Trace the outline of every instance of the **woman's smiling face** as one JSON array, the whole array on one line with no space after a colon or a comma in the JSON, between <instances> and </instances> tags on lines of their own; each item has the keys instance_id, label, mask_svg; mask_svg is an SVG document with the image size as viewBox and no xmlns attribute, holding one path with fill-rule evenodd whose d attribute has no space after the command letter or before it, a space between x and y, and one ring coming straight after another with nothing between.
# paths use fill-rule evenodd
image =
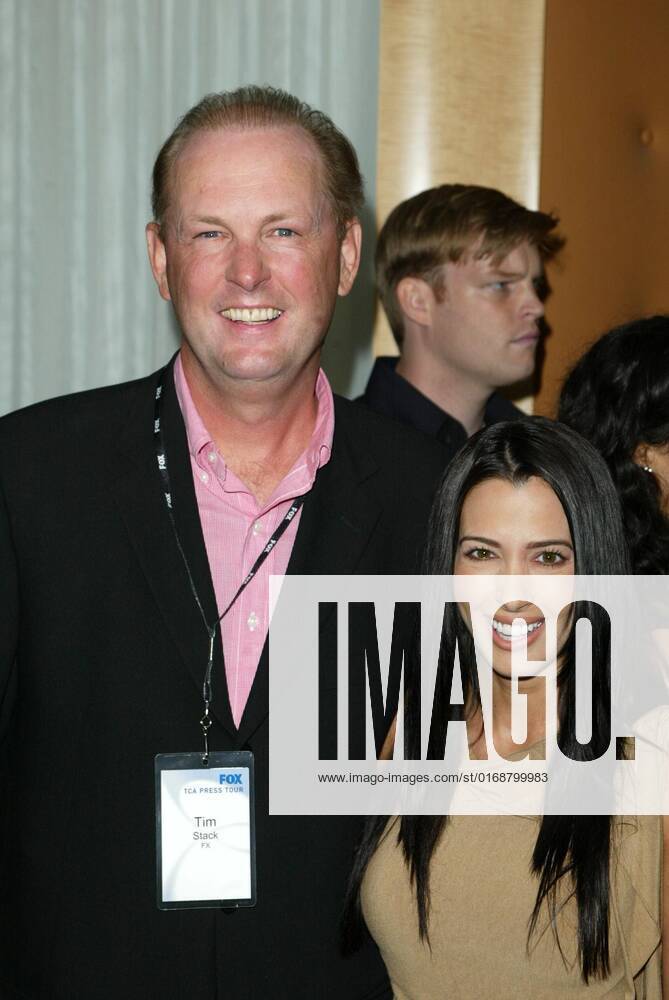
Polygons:
<instances>
[{"instance_id":1,"label":"woman's smiling face","mask_svg":"<svg viewBox=\"0 0 669 1000\"><path fill-rule=\"evenodd\" d=\"M564 509L552 488L542 479L533 476L520 486L496 477L481 482L467 494L461 512L458 542L453 572L457 575L573 575L575 571L573 542ZM503 605L497 612L492 624L495 670L507 676L511 671L511 648L527 640L528 658L545 659L545 624L540 608L526 601L515 601ZM562 647L569 624L568 620L558 623L558 648ZM513 627L513 620L522 618L526 625Z\"/></svg>"}]
</instances>

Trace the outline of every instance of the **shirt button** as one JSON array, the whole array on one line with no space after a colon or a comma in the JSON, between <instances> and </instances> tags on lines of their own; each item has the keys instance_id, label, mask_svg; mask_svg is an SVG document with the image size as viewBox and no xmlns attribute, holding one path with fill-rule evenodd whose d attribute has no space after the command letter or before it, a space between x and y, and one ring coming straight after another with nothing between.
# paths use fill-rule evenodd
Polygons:
<instances>
[{"instance_id":1,"label":"shirt button","mask_svg":"<svg viewBox=\"0 0 669 1000\"><path fill-rule=\"evenodd\" d=\"M217 455L216 452L212 451L208 454L208 460L211 464L215 463L217 459Z\"/></svg>"},{"instance_id":2,"label":"shirt button","mask_svg":"<svg viewBox=\"0 0 669 1000\"><path fill-rule=\"evenodd\" d=\"M261 521L257 520L253 525L252 531L256 536L262 532L263 528Z\"/></svg>"},{"instance_id":3,"label":"shirt button","mask_svg":"<svg viewBox=\"0 0 669 1000\"><path fill-rule=\"evenodd\" d=\"M201 477L202 482L207 483L209 480L209 475L206 471L202 471L200 474L200 479Z\"/></svg>"},{"instance_id":4,"label":"shirt button","mask_svg":"<svg viewBox=\"0 0 669 1000\"><path fill-rule=\"evenodd\" d=\"M247 620L247 624L249 631L253 632L258 627L259 623L259 619L256 613L252 611L249 616Z\"/></svg>"}]
</instances>

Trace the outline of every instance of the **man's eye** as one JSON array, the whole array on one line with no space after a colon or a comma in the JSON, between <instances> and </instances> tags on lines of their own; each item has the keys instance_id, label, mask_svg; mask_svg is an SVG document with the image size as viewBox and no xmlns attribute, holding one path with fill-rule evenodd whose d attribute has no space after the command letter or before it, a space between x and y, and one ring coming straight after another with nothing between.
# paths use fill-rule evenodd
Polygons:
<instances>
[{"instance_id":1,"label":"man's eye","mask_svg":"<svg viewBox=\"0 0 669 1000\"><path fill-rule=\"evenodd\" d=\"M220 235L219 231L205 231L197 234L196 238L201 239L214 239Z\"/></svg>"},{"instance_id":2,"label":"man's eye","mask_svg":"<svg viewBox=\"0 0 669 1000\"><path fill-rule=\"evenodd\" d=\"M280 227L274 230L275 234L281 237L288 237L296 235L295 231L289 228L285 227Z\"/></svg>"},{"instance_id":3,"label":"man's eye","mask_svg":"<svg viewBox=\"0 0 669 1000\"><path fill-rule=\"evenodd\" d=\"M489 287L496 291L507 292L511 287L512 283L509 281L496 281L491 283Z\"/></svg>"},{"instance_id":4,"label":"man's eye","mask_svg":"<svg viewBox=\"0 0 669 1000\"><path fill-rule=\"evenodd\" d=\"M536 561L543 565L553 566L561 564L565 561L565 557L560 553L554 550L545 550L537 556Z\"/></svg>"}]
</instances>

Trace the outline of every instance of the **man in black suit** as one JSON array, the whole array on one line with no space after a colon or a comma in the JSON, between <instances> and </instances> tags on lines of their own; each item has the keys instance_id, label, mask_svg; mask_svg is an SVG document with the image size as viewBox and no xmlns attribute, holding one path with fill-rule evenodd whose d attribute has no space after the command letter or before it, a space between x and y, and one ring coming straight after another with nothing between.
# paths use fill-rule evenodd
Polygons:
<instances>
[{"instance_id":1,"label":"man in black suit","mask_svg":"<svg viewBox=\"0 0 669 1000\"><path fill-rule=\"evenodd\" d=\"M475 185L445 184L419 193L396 206L382 227L376 248L377 288L400 352L399 358L377 358L362 400L371 408L437 437L447 446L450 459L476 430L488 424L521 416L521 411L496 391L532 376L541 329L545 288L544 268L563 243L554 231L558 220L549 214L528 210L498 190Z\"/></svg>"},{"instance_id":2,"label":"man in black suit","mask_svg":"<svg viewBox=\"0 0 669 1000\"><path fill-rule=\"evenodd\" d=\"M257 1000L263 998L370 1000L390 995L380 957L372 945L344 961L337 946L339 914L359 820L345 817L269 817L266 570L309 574L415 572L433 488L444 461L440 447L330 394L318 360L337 296L350 290L359 260L362 185L354 150L329 119L282 92L252 87L206 98L183 118L160 152L154 170L154 219L146 229L151 266L161 295L172 302L183 336L180 354L157 376L35 405L0 421L0 735L1 743L0 996L52 1000ZM209 750L253 752L256 778L257 902L255 907L157 908L154 755L202 750L203 672L212 654ZM285 531L211 640L211 629L259 551L281 524ZM299 496L305 498L295 517L288 516ZM255 603L239 612L248 594Z\"/></svg>"}]
</instances>

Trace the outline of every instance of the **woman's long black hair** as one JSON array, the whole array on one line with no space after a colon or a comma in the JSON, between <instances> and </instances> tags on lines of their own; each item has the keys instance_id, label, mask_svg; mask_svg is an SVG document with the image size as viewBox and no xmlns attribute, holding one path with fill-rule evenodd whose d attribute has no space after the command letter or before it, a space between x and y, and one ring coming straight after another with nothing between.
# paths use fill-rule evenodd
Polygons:
<instances>
[{"instance_id":1,"label":"woman's long black hair","mask_svg":"<svg viewBox=\"0 0 669 1000\"><path fill-rule=\"evenodd\" d=\"M467 494L479 483L493 478L521 485L534 476L543 480L554 490L566 514L574 547L577 574L627 574L629 566L619 501L605 463L594 448L567 427L540 417L496 424L473 436L452 462L436 494L431 516L424 568L425 574L452 574L455 561L462 507ZM545 900L553 919L556 915L558 882L569 877L578 909L578 949L583 978L608 975L610 816L550 816L542 818L532 858L532 869L539 882L534 912L529 917L528 941L534 931ZM430 862L448 816L401 816L398 836L416 893L421 938L428 939ZM387 817L368 818L351 874L344 920L344 945L349 950L355 947L361 936L360 889L365 870L388 824ZM453 644L458 643L465 701L472 709L480 706L473 640L454 605L447 605L441 656L451 657ZM575 705L573 631L566 643L559 676L558 731L575 733L575 725L567 725L569 706ZM408 691L404 725L413 757L420 758L420 699ZM593 704L594 742L588 753L599 752L606 747L597 747L598 729L606 745L609 687L605 684L597 687L601 703ZM593 667L609 667L609 633L603 622L601 627L593 627ZM435 730L440 732L450 692L436 692L432 718ZM562 748L573 760L585 759L586 750L574 738Z\"/></svg>"},{"instance_id":2,"label":"woman's long black hair","mask_svg":"<svg viewBox=\"0 0 669 1000\"><path fill-rule=\"evenodd\" d=\"M633 457L638 444L669 445L669 316L658 315L628 323L606 333L584 354L566 379L560 397L558 418L589 440L605 459L619 493L634 572L640 574L667 574L669 570L669 521L662 511L661 492L655 477L637 464Z\"/></svg>"}]
</instances>

